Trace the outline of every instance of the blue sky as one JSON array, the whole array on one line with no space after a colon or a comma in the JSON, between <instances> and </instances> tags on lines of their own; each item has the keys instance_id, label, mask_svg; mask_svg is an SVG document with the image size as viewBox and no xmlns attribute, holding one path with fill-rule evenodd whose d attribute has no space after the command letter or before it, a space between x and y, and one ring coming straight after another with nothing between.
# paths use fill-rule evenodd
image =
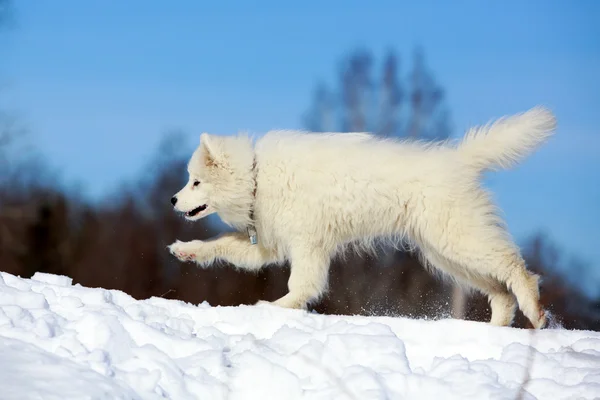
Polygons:
<instances>
[{"instance_id":1,"label":"blue sky","mask_svg":"<svg viewBox=\"0 0 600 400\"><path fill-rule=\"evenodd\" d=\"M600 44L600 2L593 1L409 2L310 1L208 2L185 0L170 2L132 0L125 2L59 0L51 2L17 1L14 29L2 39L0 78L4 101L19 113L32 132L32 141L67 180L81 182L86 194L94 198L115 188L120 181L136 176L152 154L164 130L174 127L186 129L193 144L201 131L230 134L240 129L258 133L274 128L299 128L316 81L334 82L337 63L346 52L358 46L369 48L379 60L390 47L406 58L417 44L424 48L429 67L446 90L456 136L469 126L506 114L523 111L539 103L553 108L559 119L558 136L517 169L492 175L489 183L505 213L511 232L520 240L538 229L547 230L560 247L590 263L589 276L585 279L590 289L600 287Z\"/></svg>"}]
</instances>

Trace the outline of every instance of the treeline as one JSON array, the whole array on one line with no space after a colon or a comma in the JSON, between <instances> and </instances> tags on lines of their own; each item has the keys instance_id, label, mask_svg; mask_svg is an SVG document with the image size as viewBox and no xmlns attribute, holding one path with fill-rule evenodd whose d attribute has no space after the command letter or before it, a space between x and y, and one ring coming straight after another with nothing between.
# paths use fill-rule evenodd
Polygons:
<instances>
[{"instance_id":1,"label":"treeline","mask_svg":"<svg viewBox=\"0 0 600 400\"><path fill-rule=\"evenodd\" d=\"M186 177L185 165L193 148L182 133L167 133L154 158L148 162L141 178L124 184L101 202L91 203L81 198L76 189L60 184L38 157L26 157L14 124L0 123L0 270L28 278L37 271L70 276L81 285L122 290L137 298L159 296L195 303L206 301L213 305L251 304L260 299L274 300L286 293L288 267L266 269L256 274L239 271L227 266L203 269L179 262L167 252L166 246L176 240L206 239L218 233L221 227L206 220L191 225L173 211L168 199L184 184ZM375 63L369 52L359 51L351 54L340 63L340 79L334 90L320 84L313 103L305 117L306 127L314 131L335 130L369 130L385 136L439 138L448 137L450 130L449 114L444 104L444 93L427 70L421 53L417 53L407 79L400 79L398 58L391 52L384 61L379 76L373 73ZM489 309L485 298L477 294L466 295L427 273L410 252L386 250L369 257L352 256L334 261L331 271L331 288L328 296L314 307L319 313L385 315L404 315L416 318L436 318L460 315L468 319L488 321ZM558 253L543 235L535 235L523 248L529 268L543 275L542 302L562 325L568 328L600 330L600 299L591 300L561 275L562 266L556 264ZM526 327L528 322L519 314L516 325Z\"/></svg>"}]
</instances>

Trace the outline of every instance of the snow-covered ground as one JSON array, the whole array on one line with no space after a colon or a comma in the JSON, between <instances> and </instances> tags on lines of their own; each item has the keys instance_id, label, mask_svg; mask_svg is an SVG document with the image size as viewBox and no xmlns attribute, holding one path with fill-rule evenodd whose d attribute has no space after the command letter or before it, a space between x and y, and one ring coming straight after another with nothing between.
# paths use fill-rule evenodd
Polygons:
<instances>
[{"instance_id":1,"label":"snow-covered ground","mask_svg":"<svg viewBox=\"0 0 600 400\"><path fill-rule=\"evenodd\" d=\"M498 328L482 323L453 320L424 321L401 318L328 316L267 306L211 307L207 304L195 305L159 298L138 301L121 292L72 285L70 278L37 273L30 281L0 272L0 399L252 399L516 399L600 399L600 333L551 329L537 332L510 328Z\"/></svg>"}]
</instances>

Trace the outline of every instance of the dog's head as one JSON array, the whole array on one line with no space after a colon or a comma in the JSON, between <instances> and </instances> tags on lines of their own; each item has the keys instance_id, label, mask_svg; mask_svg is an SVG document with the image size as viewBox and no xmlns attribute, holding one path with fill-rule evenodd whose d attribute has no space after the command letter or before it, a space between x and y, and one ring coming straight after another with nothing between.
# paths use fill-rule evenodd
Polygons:
<instances>
[{"instance_id":1,"label":"dog's head","mask_svg":"<svg viewBox=\"0 0 600 400\"><path fill-rule=\"evenodd\" d=\"M189 179L186 185L172 197L171 201L176 211L183 213L186 219L194 221L216 212L220 215L223 221L231 225L243 225L248 222L250 209L254 200L254 175L253 171L254 155L250 139L244 136L228 137L210 135L203 133L200 137L200 144L193 154L188 164Z\"/></svg>"}]
</instances>

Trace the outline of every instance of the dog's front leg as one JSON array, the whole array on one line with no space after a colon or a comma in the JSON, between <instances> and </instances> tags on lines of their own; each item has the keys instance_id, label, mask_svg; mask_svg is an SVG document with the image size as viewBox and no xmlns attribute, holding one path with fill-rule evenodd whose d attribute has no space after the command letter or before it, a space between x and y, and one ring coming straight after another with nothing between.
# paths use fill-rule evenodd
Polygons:
<instances>
[{"instance_id":1,"label":"dog's front leg","mask_svg":"<svg viewBox=\"0 0 600 400\"><path fill-rule=\"evenodd\" d=\"M328 253L319 249L311 248L303 248L301 249L292 249L291 256L291 272L288 284L289 293L272 303L275 305L286 308L306 308L310 302L318 300L327 289L330 258Z\"/></svg>"},{"instance_id":2,"label":"dog's front leg","mask_svg":"<svg viewBox=\"0 0 600 400\"><path fill-rule=\"evenodd\" d=\"M182 261L193 261L202 266L208 266L218 260L222 260L230 263L239 268L254 271L258 270L266 264L273 263L278 261L274 252L267 249L259 244L253 245L250 242L247 235L239 233L227 233L219 238L207 241L195 240L188 242L182 242L178 241L169 246L170 252Z\"/></svg>"}]
</instances>

